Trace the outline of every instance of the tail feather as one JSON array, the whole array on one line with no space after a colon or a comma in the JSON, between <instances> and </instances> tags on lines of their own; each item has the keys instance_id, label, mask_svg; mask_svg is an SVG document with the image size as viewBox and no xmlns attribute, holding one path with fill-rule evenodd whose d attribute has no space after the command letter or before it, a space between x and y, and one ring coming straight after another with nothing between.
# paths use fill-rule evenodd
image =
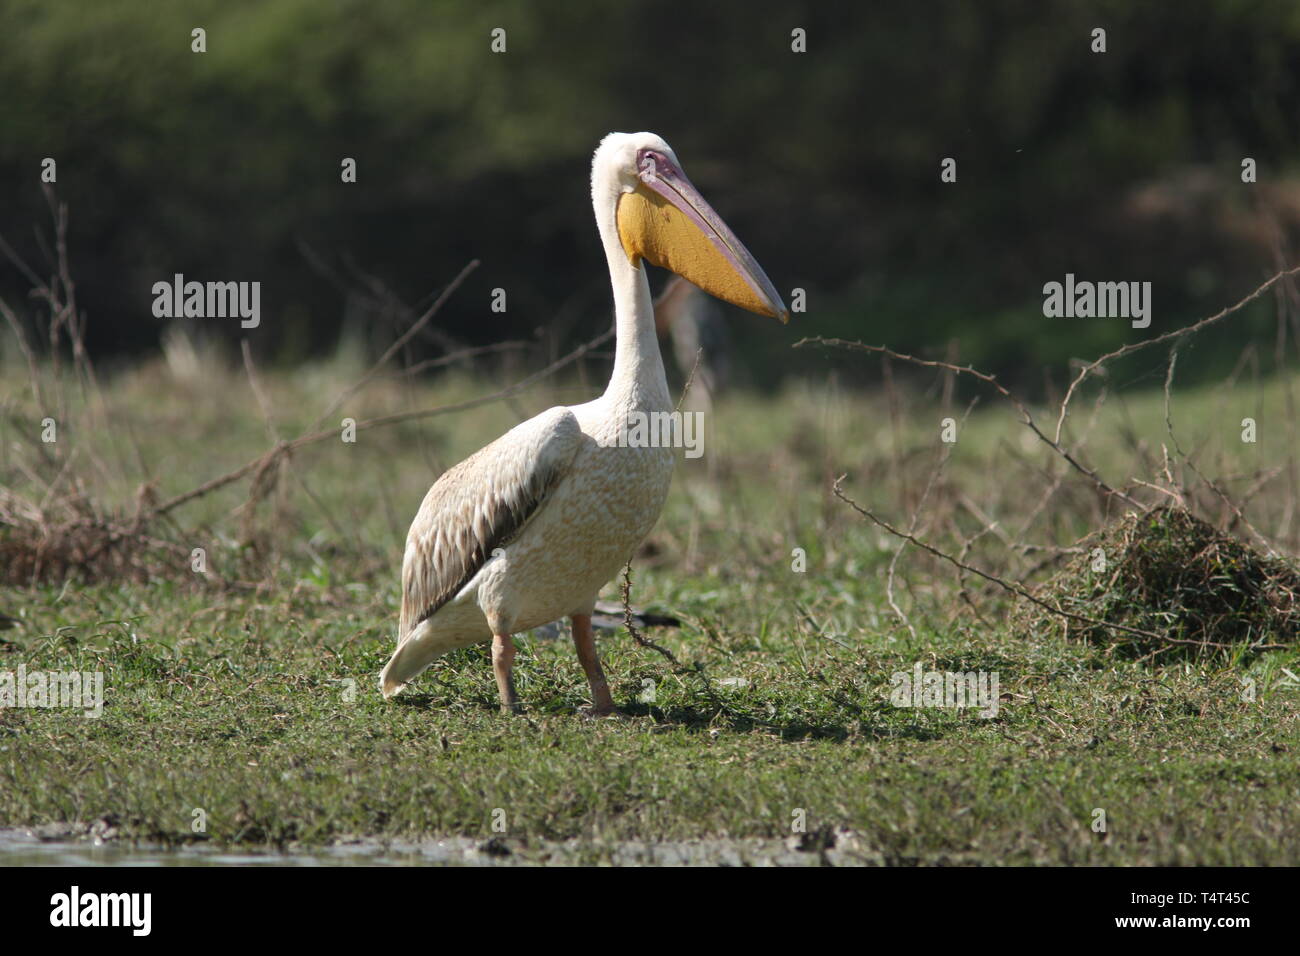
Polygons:
<instances>
[{"instance_id":1,"label":"tail feather","mask_svg":"<svg viewBox=\"0 0 1300 956\"><path fill-rule=\"evenodd\" d=\"M427 621L422 623L401 642L382 670L379 679L381 693L385 699L390 699L397 694L411 681L431 665L447 649L428 639L430 630Z\"/></svg>"}]
</instances>

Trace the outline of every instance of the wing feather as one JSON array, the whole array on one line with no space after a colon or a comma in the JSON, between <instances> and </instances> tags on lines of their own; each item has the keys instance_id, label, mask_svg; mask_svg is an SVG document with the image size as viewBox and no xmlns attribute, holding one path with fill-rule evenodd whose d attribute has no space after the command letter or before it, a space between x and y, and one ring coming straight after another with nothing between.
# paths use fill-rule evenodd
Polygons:
<instances>
[{"instance_id":1,"label":"wing feather","mask_svg":"<svg viewBox=\"0 0 1300 956\"><path fill-rule=\"evenodd\" d=\"M570 469L584 436L570 409L558 406L528 420L442 474L427 493L408 533L402 573L402 599L398 642L450 600L478 573L495 549L504 547L518 535Z\"/></svg>"}]
</instances>

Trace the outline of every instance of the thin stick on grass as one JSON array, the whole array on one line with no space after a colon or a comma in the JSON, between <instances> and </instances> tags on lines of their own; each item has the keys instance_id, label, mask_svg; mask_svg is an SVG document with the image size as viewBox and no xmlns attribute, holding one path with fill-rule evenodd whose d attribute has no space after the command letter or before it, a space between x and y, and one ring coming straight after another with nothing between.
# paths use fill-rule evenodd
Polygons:
<instances>
[{"instance_id":1,"label":"thin stick on grass","mask_svg":"<svg viewBox=\"0 0 1300 956\"><path fill-rule=\"evenodd\" d=\"M1157 345L1194 334L1239 311L1282 280L1300 273L1300 265L1292 268L1278 272L1237 303L1192 324L1139 342L1131 343L1103 355L1083 366L1068 388L1060 407L1055 433L1055 442L1059 443L1071 400L1076 390L1090 374L1111 361Z\"/></svg>"},{"instance_id":2,"label":"thin stick on grass","mask_svg":"<svg viewBox=\"0 0 1300 956\"><path fill-rule=\"evenodd\" d=\"M1037 597L1020 584L1003 578L960 560L911 534L892 525L844 494L842 486L848 475L841 475L832 486L833 494L860 514L891 534L908 541L932 555L961 569L974 574L998 586L1014 596L1027 601L1054 615L1076 622L1117 631L1161 644L1182 645L1227 649L1232 645L1189 639L1181 639L1118 623L1102 621L1059 608ZM1254 650L1284 650L1288 645L1251 645Z\"/></svg>"},{"instance_id":3,"label":"thin stick on grass","mask_svg":"<svg viewBox=\"0 0 1300 956\"><path fill-rule=\"evenodd\" d=\"M523 340L507 340L484 346L460 349L446 355L405 366L401 370L388 374L386 378L398 378L409 377L434 368L441 368L481 356L509 352L526 351L534 344Z\"/></svg>"},{"instance_id":4,"label":"thin stick on grass","mask_svg":"<svg viewBox=\"0 0 1300 956\"><path fill-rule=\"evenodd\" d=\"M819 337L803 338L792 347L798 348L807 345L817 345L876 353L920 366L945 370L974 377L994 388L998 393L1015 407L1022 417L1022 422L1043 442L1065 459L1072 467L1089 479L1104 493L1118 498L1140 511L1146 510L1142 505L1120 490L1113 488L1093 469L1089 468L1081 462L1069 451L1042 431L1025 404L997 380L995 376L977 370L970 366L959 366L948 362L924 359L885 347L834 338Z\"/></svg>"},{"instance_id":5,"label":"thin stick on grass","mask_svg":"<svg viewBox=\"0 0 1300 956\"><path fill-rule=\"evenodd\" d=\"M471 409L496 402L524 390L580 358L612 337L614 333L612 327L544 368L511 385L485 396L433 408L387 415L359 422L354 426L357 432ZM286 441L262 455L227 473L212 479L187 492L175 496L159 505L150 513L150 517L168 513L185 504L235 482L263 467L268 458L291 452L302 447L338 437L340 429L330 428Z\"/></svg>"},{"instance_id":6,"label":"thin stick on grass","mask_svg":"<svg viewBox=\"0 0 1300 956\"><path fill-rule=\"evenodd\" d=\"M416 335L425 327L466 279L480 264L478 258L470 261L446 287L429 307L384 353L363 376L337 396L325 409L312 427L317 428L333 413L377 375L384 366Z\"/></svg>"},{"instance_id":7,"label":"thin stick on grass","mask_svg":"<svg viewBox=\"0 0 1300 956\"><path fill-rule=\"evenodd\" d=\"M631 559L629 558L623 570L621 589L621 599L624 615L623 622L625 627L638 645L655 651L663 656L680 671L687 670L669 650L643 636L635 623L631 603Z\"/></svg>"},{"instance_id":8,"label":"thin stick on grass","mask_svg":"<svg viewBox=\"0 0 1300 956\"><path fill-rule=\"evenodd\" d=\"M1165 420L1167 433L1177 456L1220 500L1266 551L1270 557L1278 557L1280 553L1269 539L1259 532L1244 514L1240 506L1214 481L1201 472L1190 455L1186 454L1181 447L1175 434L1172 417L1172 387L1179 348L1182 342L1179 338L1171 348L1164 385Z\"/></svg>"}]
</instances>

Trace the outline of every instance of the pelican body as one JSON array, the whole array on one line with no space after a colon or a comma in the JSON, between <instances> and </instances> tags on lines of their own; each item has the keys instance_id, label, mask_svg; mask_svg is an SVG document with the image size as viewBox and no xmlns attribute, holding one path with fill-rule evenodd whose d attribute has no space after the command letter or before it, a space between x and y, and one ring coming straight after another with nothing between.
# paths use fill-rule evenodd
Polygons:
<instances>
[{"instance_id":1,"label":"pelican body","mask_svg":"<svg viewBox=\"0 0 1300 956\"><path fill-rule=\"evenodd\" d=\"M441 475L427 493L408 533L403 564L398 646L380 675L380 691L389 699L447 651L489 641L502 710L519 710L512 677L513 634L570 616L577 653L591 687L594 715L614 713L614 705L592 638L591 615L601 588L617 574L658 519L671 482L674 449L626 441L628 421L672 410L655 328L653 304L643 261L671 270L707 292L750 311L789 321L781 298L754 259L691 184L668 144L652 133L612 134L601 141L592 163L592 202L613 285L616 329L615 361L608 387L599 398L581 405L554 407L521 424Z\"/></svg>"}]
</instances>

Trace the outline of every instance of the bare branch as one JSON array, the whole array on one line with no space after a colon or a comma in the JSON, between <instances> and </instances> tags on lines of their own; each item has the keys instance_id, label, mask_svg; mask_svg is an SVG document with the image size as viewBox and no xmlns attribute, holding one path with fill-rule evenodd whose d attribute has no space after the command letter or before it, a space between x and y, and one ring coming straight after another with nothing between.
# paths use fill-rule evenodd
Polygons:
<instances>
[{"instance_id":1,"label":"bare branch","mask_svg":"<svg viewBox=\"0 0 1300 956\"><path fill-rule=\"evenodd\" d=\"M1061 404L1055 434L1056 441L1059 441L1070 402L1077 388L1089 374L1110 361L1165 342L1193 334L1235 313L1259 297L1278 282L1300 272L1300 265L1277 273L1237 303L1192 324L1139 342L1129 344L1101 356L1083 367L1068 388Z\"/></svg>"},{"instance_id":2,"label":"bare branch","mask_svg":"<svg viewBox=\"0 0 1300 956\"><path fill-rule=\"evenodd\" d=\"M341 393L321 414L313 426L317 428L348 399L368 383L392 357L400 351L440 310L444 304L463 282L479 265L480 261L476 259L468 263L436 299L426 312L401 335L360 379Z\"/></svg>"},{"instance_id":3,"label":"bare branch","mask_svg":"<svg viewBox=\"0 0 1300 956\"><path fill-rule=\"evenodd\" d=\"M960 366L947 362L924 359L890 349L884 346L877 346L835 338L811 337L796 342L793 347L797 348L807 345L817 345L876 353L920 366L941 369L972 376L990 385L1019 411L1023 422L1037 437L1065 459L1074 468L1089 479L1105 494L1117 497L1138 510L1147 510L1123 492L1111 487L1092 469L1081 463L1073 454L1043 432L1039 427L1025 404L998 381L995 376L977 370L970 366Z\"/></svg>"},{"instance_id":4,"label":"bare branch","mask_svg":"<svg viewBox=\"0 0 1300 956\"><path fill-rule=\"evenodd\" d=\"M1122 632L1162 644L1225 648L1229 646L1197 640L1176 638L1121 624L1098 620L1057 607L1037 597L1019 583L1007 580L956 558L907 532L893 526L843 493L842 484L848 475L841 475L832 486L833 493L857 512L891 534L907 541L962 570L975 574L996 585L1015 596L1028 601L1052 614L1077 622ZM1255 649L1283 649L1287 645L1259 645Z\"/></svg>"}]
</instances>

